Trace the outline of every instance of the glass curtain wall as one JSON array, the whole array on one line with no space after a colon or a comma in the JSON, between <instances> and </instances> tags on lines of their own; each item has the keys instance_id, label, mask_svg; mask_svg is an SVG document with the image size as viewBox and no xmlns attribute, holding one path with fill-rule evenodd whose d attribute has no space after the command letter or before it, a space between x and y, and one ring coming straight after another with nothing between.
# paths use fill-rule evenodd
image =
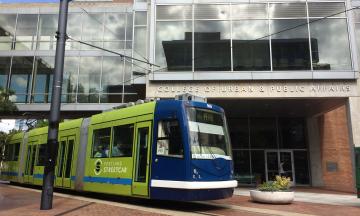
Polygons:
<instances>
[{"instance_id":1,"label":"glass curtain wall","mask_svg":"<svg viewBox=\"0 0 360 216\"><path fill-rule=\"evenodd\" d=\"M345 3L337 2L313 2L309 3L257 3L247 4L243 3L217 4L157 5L156 10L156 30L155 61L165 69L163 71L288 71L299 70L304 71L325 70L348 71L352 70L349 40L347 26L346 14L341 12L345 11Z\"/></svg>"},{"instance_id":2,"label":"glass curtain wall","mask_svg":"<svg viewBox=\"0 0 360 216\"><path fill-rule=\"evenodd\" d=\"M251 184L256 185L265 181L267 176L271 179L271 173L280 174L279 172L276 158L278 153L287 153L291 158L286 165L290 168L289 172L295 172L295 183L302 185L309 185L308 153L307 148L304 119L300 118L256 118L250 117L248 118L243 118L229 119L229 126L232 145L233 150L235 178L238 180L239 184ZM275 164L275 170L271 170L270 164ZM276 160L270 160L274 155Z\"/></svg>"},{"instance_id":3,"label":"glass curtain wall","mask_svg":"<svg viewBox=\"0 0 360 216\"><path fill-rule=\"evenodd\" d=\"M14 100L20 103L51 103L52 75L54 68L54 52L56 48L56 42L55 33L57 29L58 14L43 13L45 14L0 14L0 52L6 52L10 50L17 50L22 52L22 56L12 56L0 58L0 87L8 87L15 91L16 96ZM80 44L68 38L66 45L66 52L63 80L62 97L62 103L119 103L136 100L144 97L141 87L134 85L132 71L136 70L141 75L148 73L148 64L136 64L136 61L109 54L91 46ZM134 12L69 13L67 31L69 37L112 50L120 53L147 61L147 41L144 37L147 33L147 12L135 12L135 22L133 16ZM42 55L48 51L52 51L49 56L34 56L34 50L40 50Z\"/></svg>"}]
</instances>

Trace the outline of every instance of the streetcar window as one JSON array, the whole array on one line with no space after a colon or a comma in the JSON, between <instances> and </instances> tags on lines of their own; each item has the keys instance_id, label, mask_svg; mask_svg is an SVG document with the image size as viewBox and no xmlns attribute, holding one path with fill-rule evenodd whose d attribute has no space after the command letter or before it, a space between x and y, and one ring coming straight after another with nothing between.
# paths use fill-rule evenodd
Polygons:
<instances>
[{"instance_id":1,"label":"streetcar window","mask_svg":"<svg viewBox=\"0 0 360 216\"><path fill-rule=\"evenodd\" d=\"M121 125L123 126L118 126L114 127L114 133L111 157L130 157L132 156L133 138L134 130L134 126L132 125Z\"/></svg>"},{"instance_id":2,"label":"streetcar window","mask_svg":"<svg viewBox=\"0 0 360 216\"><path fill-rule=\"evenodd\" d=\"M13 161L14 159L14 145L12 144L7 144L5 147L5 161Z\"/></svg>"},{"instance_id":3,"label":"streetcar window","mask_svg":"<svg viewBox=\"0 0 360 216\"><path fill-rule=\"evenodd\" d=\"M105 158L109 156L110 142L111 128L106 128L102 129L94 130L93 135L93 140L92 157L99 158Z\"/></svg>"},{"instance_id":4,"label":"streetcar window","mask_svg":"<svg viewBox=\"0 0 360 216\"><path fill-rule=\"evenodd\" d=\"M14 160L17 161L19 157L19 155L20 143L15 143L14 146Z\"/></svg>"},{"instance_id":5,"label":"streetcar window","mask_svg":"<svg viewBox=\"0 0 360 216\"><path fill-rule=\"evenodd\" d=\"M35 165L40 166L45 166L46 154L46 145L44 144L42 144L38 146L39 150L38 151L38 157L37 164Z\"/></svg>"},{"instance_id":6,"label":"streetcar window","mask_svg":"<svg viewBox=\"0 0 360 216\"><path fill-rule=\"evenodd\" d=\"M163 121L159 121L158 126L157 150L157 155L166 156L184 157L183 156L183 146L181 137L181 133L179 124L177 120L165 120Z\"/></svg>"}]
</instances>

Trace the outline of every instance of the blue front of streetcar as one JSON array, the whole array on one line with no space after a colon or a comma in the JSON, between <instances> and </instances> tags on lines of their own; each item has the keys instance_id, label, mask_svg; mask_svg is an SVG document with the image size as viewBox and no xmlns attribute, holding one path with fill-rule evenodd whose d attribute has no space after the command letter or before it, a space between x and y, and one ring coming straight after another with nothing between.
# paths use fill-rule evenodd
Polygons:
<instances>
[{"instance_id":1,"label":"blue front of streetcar","mask_svg":"<svg viewBox=\"0 0 360 216\"><path fill-rule=\"evenodd\" d=\"M230 141L223 109L215 105L208 104L203 102L171 100L157 101L155 112L151 171L150 194L150 198L161 199L181 200L185 201L219 199L232 196L234 188L238 184L233 178L233 163L231 153Z\"/></svg>"}]
</instances>

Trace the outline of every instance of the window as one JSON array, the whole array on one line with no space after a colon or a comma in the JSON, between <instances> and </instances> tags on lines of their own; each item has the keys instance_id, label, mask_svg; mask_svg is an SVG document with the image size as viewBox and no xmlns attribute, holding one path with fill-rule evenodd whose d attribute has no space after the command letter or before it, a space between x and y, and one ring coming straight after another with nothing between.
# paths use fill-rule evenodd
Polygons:
<instances>
[{"instance_id":1,"label":"window","mask_svg":"<svg viewBox=\"0 0 360 216\"><path fill-rule=\"evenodd\" d=\"M106 128L102 129L94 130L93 135L93 144L92 157L99 158L105 158L109 156L110 138L111 132L111 128Z\"/></svg>"},{"instance_id":2,"label":"window","mask_svg":"<svg viewBox=\"0 0 360 216\"><path fill-rule=\"evenodd\" d=\"M39 150L38 151L38 157L36 166L45 166L46 154L46 144L42 144L38 146Z\"/></svg>"},{"instance_id":3,"label":"window","mask_svg":"<svg viewBox=\"0 0 360 216\"><path fill-rule=\"evenodd\" d=\"M16 161L20 158L19 157L20 143L15 143L14 146L14 161Z\"/></svg>"},{"instance_id":4,"label":"window","mask_svg":"<svg viewBox=\"0 0 360 216\"><path fill-rule=\"evenodd\" d=\"M176 120L169 120L165 121L160 121L158 124L158 129L157 150L157 155L166 156L184 157L183 156L183 146L181 138L181 133L178 121Z\"/></svg>"},{"instance_id":5,"label":"window","mask_svg":"<svg viewBox=\"0 0 360 216\"><path fill-rule=\"evenodd\" d=\"M132 125L121 125L123 126L118 126L114 127L114 133L112 150L111 157L131 157L132 155L133 140L134 126Z\"/></svg>"}]
</instances>

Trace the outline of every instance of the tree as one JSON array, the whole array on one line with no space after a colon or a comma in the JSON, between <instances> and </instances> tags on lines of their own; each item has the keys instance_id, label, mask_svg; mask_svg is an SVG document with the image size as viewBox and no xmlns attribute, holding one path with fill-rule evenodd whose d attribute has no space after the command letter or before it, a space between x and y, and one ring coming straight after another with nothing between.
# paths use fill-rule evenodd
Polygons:
<instances>
[{"instance_id":1,"label":"tree","mask_svg":"<svg viewBox=\"0 0 360 216\"><path fill-rule=\"evenodd\" d=\"M5 114L12 113L18 110L15 104L10 100L10 96L14 94L14 91L10 90L7 90L0 87L0 114Z\"/></svg>"}]
</instances>

